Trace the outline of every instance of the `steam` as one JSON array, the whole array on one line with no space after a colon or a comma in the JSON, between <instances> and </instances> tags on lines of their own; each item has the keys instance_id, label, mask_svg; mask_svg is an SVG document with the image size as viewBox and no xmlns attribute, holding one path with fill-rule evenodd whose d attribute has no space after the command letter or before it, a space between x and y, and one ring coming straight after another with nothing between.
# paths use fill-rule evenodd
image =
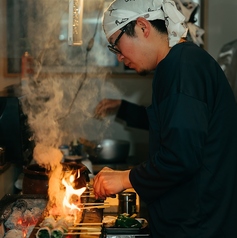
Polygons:
<instances>
[{"instance_id":1,"label":"steam","mask_svg":"<svg viewBox=\"0 0 237 238\"><path fill-rule=\"evenodd\" d=\"M36 144L33 155L36 162L40 165L51 170L49 185L49 192L50 200L55 202L55 204L59 203L61 191L59 178L61 178L62 166L60 163L62 159L62 154L58 148L61 144L67 144L74 139L83 138L90 140L102 138L104 133L110 124L109 118L100 121L94 118L94 109L99 101L104 98L103 91L106 77L109 72L100 66L112 61L107 57L105 44L104 44L100 34L95 34L95 28L98 32L102 32L101 24L96 28L98 13L101 9L103 0L98 4L94 4L94 0L86 0L84 3L84 14L85 22L83 25L83 45L78 47L67 45L67 38L64 33L67 31L67 24L68 0L40 0L38 1L28 1L28 7L29 17L27 26L29 51L34 60L34 74L29 76L27 85L23 88L22 107L24 112L28 117L28 123L34 134L34 140ZM88 52L88 45L92 37L95 37L94 42L94 47ZM95 19L92 25L87 19ZM111 89L118 93L117 89L112 85Z\"/></svg>"},{"instance_id":2,"label":"steam","mask_svg":"<svg viewBox=\"0 0 237 238\"><path fill-rule=\"evenodd\" d=\"M29 2L29 12L31 12L28 22L28 39L29 51L34 60L34 74L30 76L28 84L24 89L24 96L22 100L23 110L28 117L29 124L34 133L34 140L36 143L46 147L58 148L61 144L67 144L74 139L81 137L90 140L103 138L103 133L108 127L110 123L109 118L99 121L94 118L94 109L97 104L105 95L102 95L106 77L109 71L99 66L100 63L107 64L110 60L105 53L106 49L101 37L102 27L99 23L94 41L94 47L89 53L87 48L90 41L95 35L96 24L98 12L102 12L103 4L95 4L90 0L85 1L84 8L84 14L85 22L83 25L83 46L68 46L66 34L63 41L63 34L67 29L67 24L64 23L67 18L68 6L68 1L64 0L58 1L54 1L41 0ZM40 159L38 162L45 165L48 163ZM88 19L94 19L94 24L88 23ZM47 162L51 163L54 158L50 157ZM78 95L76 95L78 88L80 88ZM37 160L38 156L34 158Z\"/></svg>"},{"instance_id":3,"label":"steam","mask_svg":"<svg viewBox=\"0 0 237 238\"><path fill-rule=\"evenodd\" d=\"M34 155L33 155L35 159L38 163L40 165L43 167L47 168L48 170L52 169L53 171L59 165L61 161L63 156L60 150L57 149L52 147L45 146L41 144L37 144L35 148L34 149ZM48 162L49 160L50 162L50 163Z\"/></svg>"}]
</instances>

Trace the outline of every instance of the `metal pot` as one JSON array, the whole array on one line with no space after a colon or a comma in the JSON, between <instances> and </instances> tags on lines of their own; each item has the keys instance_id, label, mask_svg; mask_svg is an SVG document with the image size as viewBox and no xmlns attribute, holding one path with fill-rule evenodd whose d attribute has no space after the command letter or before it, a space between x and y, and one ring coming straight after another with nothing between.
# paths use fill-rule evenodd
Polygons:
<instances>
[{"instance_id":1,"label":"metal pot","mask_svg":"<svg viewBox=\"0 0 237 238\"><path fill-rule=\"evenodd\" d=\"M48 192L48 185L49 179L48 175L49 171L42 167L37 164L32 164L28 166L23 168L24 175L23 179L22 190L23 194L47 194ZM74 188L77 189L82 187L86 187L87 182L89 182L89 174L90 172L86 166L82 164L78 163L79 164L73 163L62 163L63 167L63 173L67 173L68 172L73 173L77 173L78 170L80 170L80 177L77 178L74 182Z\"/></svg>"},{"instance_id":2,"label":"metal pot","mask_svg":"<svg viewBox=\"0 0 237 238\"><path fill-rule=\"evenodd\" d=\"M89 158L93 164L99 164L106 163L104 164L117 163L121 163L125 162L129 154L130 144L128 141L122 140L108 139L104 139L100 141L92 141L91 144L95 146L84 146L84 151L88 154Z\"/></svg>"}]
</instances>

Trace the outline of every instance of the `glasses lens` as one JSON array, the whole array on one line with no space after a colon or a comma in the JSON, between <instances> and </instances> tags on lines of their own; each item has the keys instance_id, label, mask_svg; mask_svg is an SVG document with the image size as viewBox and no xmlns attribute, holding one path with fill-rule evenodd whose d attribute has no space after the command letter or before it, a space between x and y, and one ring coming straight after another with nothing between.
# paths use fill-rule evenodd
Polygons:
<instances>
[{"instance_id":1,"label":"glasses lens","mask_svg":"<svg viewBox=\"0 0 237 238\"><path fill-rule=\"evenodd\" d=\"M121 54L121 53L118 49L114 48L114 45L108 45L108 48L112 53L117 54Z\"/></svg>"},{"instance_id":2,"label":"glasses lens","mask_svg":"<svg viewBox=\"0 0 237 238\"><path fill-rule=\"evenodd\" d=\"M109 50L115 54L122 54L120 53L122 52L115 48L115 47L117 43L122 36L125 32L126 30L126 26L128 25L124 26L121 30L121 32L113 44L109 45L108 46Z\"/></svg>"}]
</instances>

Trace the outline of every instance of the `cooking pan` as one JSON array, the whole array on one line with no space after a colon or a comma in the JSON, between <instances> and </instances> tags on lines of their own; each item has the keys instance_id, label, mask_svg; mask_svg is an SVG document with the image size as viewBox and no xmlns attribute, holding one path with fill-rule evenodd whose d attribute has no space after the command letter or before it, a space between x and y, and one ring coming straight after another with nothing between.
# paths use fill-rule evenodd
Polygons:
<instances>
[{"instance_id":1,"label":"cooking pan","mask_svg":"<svg viewBox=\"0 0 237 238\"><path fill-rule=\"evenodd\" d=\"M80 141L83 145L83 150L87 153L89 158L93 164L101 164L120 163L124 163L126 160L129 154L130 144L130 142L125 140L107 139L102 139L104 140L96 141L92 141L80 140Z\"/></svg>"}]
</instances>

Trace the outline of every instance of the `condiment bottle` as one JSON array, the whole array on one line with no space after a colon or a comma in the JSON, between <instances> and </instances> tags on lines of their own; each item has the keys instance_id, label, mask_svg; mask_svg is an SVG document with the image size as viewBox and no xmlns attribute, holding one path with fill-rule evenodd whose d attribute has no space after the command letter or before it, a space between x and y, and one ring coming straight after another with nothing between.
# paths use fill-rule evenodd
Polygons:
<instances>
[{"instance_id":1,"label":"condiment bottle","mask_svg":"<svg viewBox=\"0 0 237 238\"><path fill-rule=\"evenodd\" d=\"M33 59L27 51L22 55L21 62L21 84L23 88L23 89L27 87L28 85L29 78L32 76L34 71L33 66Z\"/></svg>"},{"instance_id":2,"label":"condiment bottle","mask_svg":"<svg viewBox=\"0 0 237 238\"><path fill-rule=\"evenodd\" d=\"M76 155L81 156L81 145L78 140L74 139L70 144L70 149L69 154L72 155Z\"/></svg>"},{"instance_id":3,"label":"condiment bottle","mask_svg":"<svg viewBox=\"0 0 237 238\"><path fill-rule=\"evenodd\" d=\"M136 193L134 192L128 192L124 191L126 192L119 193L118 197L119 201L118 210L118 214L121 214L126 213L130 215L130 216L136 213Z\"/></svg>"}]
</instances>

